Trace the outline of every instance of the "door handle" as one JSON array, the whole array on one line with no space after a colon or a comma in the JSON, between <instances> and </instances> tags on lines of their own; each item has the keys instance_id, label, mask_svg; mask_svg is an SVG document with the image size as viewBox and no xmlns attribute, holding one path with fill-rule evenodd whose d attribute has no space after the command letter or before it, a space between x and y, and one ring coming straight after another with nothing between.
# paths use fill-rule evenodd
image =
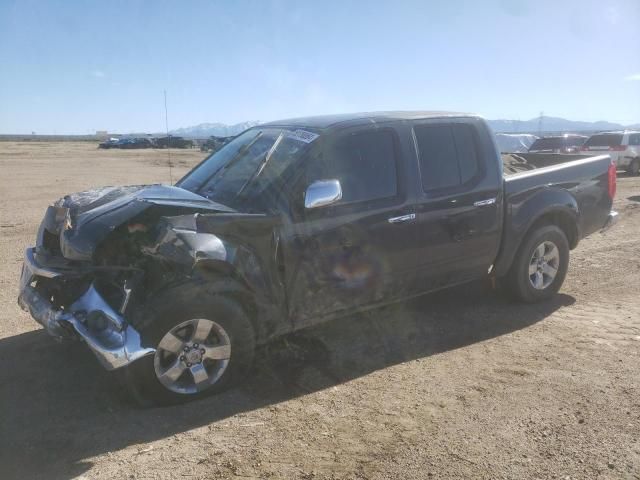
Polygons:
<instances>
[{"instance_id":1,"label":"door handle","mask_svg":"<svg viewBox=\"0 0 640 480\"><path fill-rule=\"evenodd\" d=\"M410 213L412 214L408 214L396 217L392 217L388 219L388 223L394 224L406 222L414 220L416 217L415 213Z\"/></svg>"},{"instance_id":2,"label":"door handle","mask_svg":"<svg viewBox=\"0 0 640 480\"><path fill-rule=\"evenodd\" d=\"M477 207L490 205L495 204L496 200L495 196L494 198L491 198L474 202L474 206Z\"/></svg>"}]
</instances>

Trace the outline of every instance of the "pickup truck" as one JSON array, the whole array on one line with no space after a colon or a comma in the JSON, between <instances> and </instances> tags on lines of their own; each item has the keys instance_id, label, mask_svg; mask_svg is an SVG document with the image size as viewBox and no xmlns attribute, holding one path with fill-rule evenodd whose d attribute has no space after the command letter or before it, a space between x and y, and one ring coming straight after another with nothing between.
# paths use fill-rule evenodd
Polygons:
<instances>
[{"instance_id":1,"label":"pickup truck","mask_svg":"<svg viewBox=\"0 0 640 480\"><path fill-rule=\"evenodd\" d=\"M26 249L18 303L54 336L83 339L106 369L117 371L135 399L144 404L172 404L222 391L241 379L251 365L256 345L316 323L485 277L499 279L520 301L545 301L559 290L567 272L570 252L584 236L610 226L617 219L612 207L616 186L616 169L606 155L529 168L507 177L490 128L479 116L437 112L388 112L315 117L274 122L248 129L201 162L175 185L109 187L68 195L48 208L39 229L35 248Z\"/></svg>"}]
</instances>

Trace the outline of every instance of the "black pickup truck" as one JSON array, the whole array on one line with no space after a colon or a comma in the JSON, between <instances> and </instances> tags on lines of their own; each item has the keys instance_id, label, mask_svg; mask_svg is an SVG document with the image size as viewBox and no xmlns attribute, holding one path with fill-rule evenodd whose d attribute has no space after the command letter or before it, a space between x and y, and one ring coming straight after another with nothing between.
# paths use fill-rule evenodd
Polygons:
<instances>
[{"instance_id":1,"label":"black pickup truck","mask_svg":"<svg viewBox=\"0 0 640 480\"><path fill-rule=\"evenodd\" d=\"M256 345L311 324L488 276L501 279L516 297L528 303L546 299L558 292L567 272L570 252L584 236L610 226L617 217L611 208L616 186L616 170L606 155L534 167L532 159L524 171L507 176L488 125L478 116L437 112L392 112L317 117L275 122L247 130L200 163L175 185L111 187L68 195L49 207L38 232L36 247L26 250L18 303L54 336L82 338L108 370L118 370L136 399L144 403L174 403L224 390L250 367Z\"/></svg>"}]
</instances>

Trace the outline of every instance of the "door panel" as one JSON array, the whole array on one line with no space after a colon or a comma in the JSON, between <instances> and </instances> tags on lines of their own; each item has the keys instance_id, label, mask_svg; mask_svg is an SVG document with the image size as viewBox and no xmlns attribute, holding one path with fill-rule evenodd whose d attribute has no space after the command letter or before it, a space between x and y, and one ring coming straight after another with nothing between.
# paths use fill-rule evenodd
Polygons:
<instances>
[{"instance_id":1,"label":"door panel","mask_svg":"<svg viewBox=\"0 0 640 480\"><path fill-rule=\"evenodd\" d=\"M397 131L387 127L367 126L342 131L325 140L320 151L309 162L303 182L308 186L312 181L334 179L340 181L342 188L342 199L334 205L304 210L298 219L284 231L286 264L288 268L285 276L290 314L298 326L308 325L318 318L351 311L399 296L408 277L405 272L415 269L412 258L408 255L407 232L415 218L412 205L407 200L405 167L401 160L403 152Z\"/></svg>"},{"instance_id":2,"label":"door panel","mask_svg":"<svg viewBox=\"0 0 640 480\"><path fill-rule=\"evenodd\" d=\"M500 243L501 227L499 220L501 216L500 207L502 200L499 192L494 190L485 190L466 194L458 194L453 198L433 199L424 199L416 204L416 222L411 228L415 230L413 234L420 245L419 266L420 272L419 277L425 289L430 290L476 278L486 273L495 258L497 247ZM484 204L475 205L477 201Z\"/></svg>"},{"instance_id":3,"label":"door panel","mask_svg":"<svg viewBox=\"0 0 640 480\"><path fill-rule=\"evenodd\" d=\"M502 184L489 162L495 160L482 154L478 133L471 124L453 122L446 124L428 123L415 126L420 188L415 204L416 221L411 228L419 250L416 260L419 270L416 291L427 291L466 281L486 274L496 255L500 243L502 214Z\"/></svg>"},{"instance_id":4,"label":"door panel","mask_svg":"<svg viewBox=\"0 0 640 480\"><path fill-rule=\"evenodd\" d=\"M287 276L287 286L290 313L298 326L311 324L314 319L342 312L347 312L402 295L407 289L409 278L403 274L416 270L407 255L407 247L402 240L409 238L408 231L411 227L410 223L390 223L388 219L409 214L408 207L392 206L364 212L342 215L332 215L291 226L293 230L286 235L291 241L287 250L290 257L286 264L294 266Z\"/></svg>"}]
</instances>

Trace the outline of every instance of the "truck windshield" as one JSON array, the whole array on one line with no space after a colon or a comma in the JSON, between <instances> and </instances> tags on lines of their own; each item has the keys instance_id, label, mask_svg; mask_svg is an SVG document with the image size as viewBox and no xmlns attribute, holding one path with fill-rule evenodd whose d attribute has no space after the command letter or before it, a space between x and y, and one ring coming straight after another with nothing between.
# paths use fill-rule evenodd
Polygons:
<instances>
[{"instance_id":1,"label":"truck windshield","mask_svg":"<svg viewBox=\"0 0 640 480\"><path fill-rule=\"evenodd\" d=\"M302 155L307 146L319 136L315 133L298 130L293 131L281 128L264 128L256 127L243 133L206 159L179 181L176 185L187 190L197 193L216 202L236 208L255 198L267 189L282 182L286 172Z\"/></svg>"}]
</instances>

